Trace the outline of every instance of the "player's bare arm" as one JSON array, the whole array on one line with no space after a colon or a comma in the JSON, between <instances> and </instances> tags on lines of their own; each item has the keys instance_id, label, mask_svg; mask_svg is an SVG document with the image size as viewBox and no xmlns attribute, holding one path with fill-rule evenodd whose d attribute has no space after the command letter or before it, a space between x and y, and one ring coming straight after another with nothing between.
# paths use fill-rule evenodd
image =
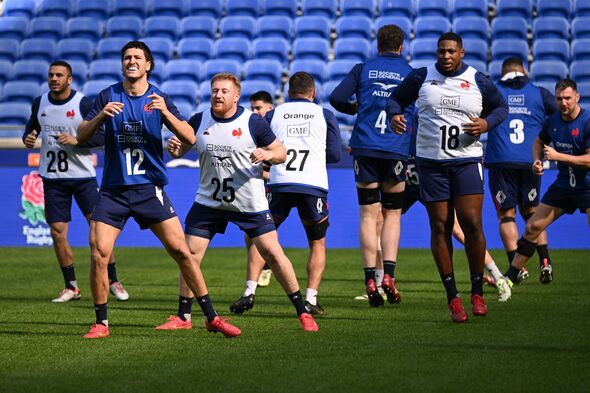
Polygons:
<instances>
[{"instance_id":1,"label":"player's bare arm","mask_svg":"<svg viewBox=\"0 0 590 393\"><path fill-rule=\"evenodd\" d=\"M466 133L476 136L480 135L488 131L488 124L486 120L482 118L476 117L469 117L471 122L462 124L463 130Z\"/></svg>"},{"instance_id":2,"label":"player's bare arm","mask_svg":"<svg viewBox=\"0 0 590 393\"><path fill-rule=\"evenodd\" d=\"M147 97L152 99L147 106L148 110L158 110L162 117L167 128L176 135L181 142L193 145L196 141L193 128L189 125L187 121L181 121L169 111L164 98L155 93L153 93Z\"/></svg>"},{"instance_id":3,"label":"player's bare arm","mask_svg":"<svg viewBox=\"0 0 590 393\"><path fill-rule=\"evenodd\" d=\"M69 145L74 146L78 145L78 141L76 137L70 134L66 133L63 133L58 135L57 139L58 143L62 144L63 145Z\"/></svg>"},{"instance_id":4,"label":"player's bare arm","mask_svg":"<svg viewBox=\"0 0 590 393\"><path fill-rule=\"evenodd\" d=\"M533 145L532 151L532 155L533 161L532 170L535 174L542 175L543 173L543 165L542 161L543 157L543 149L545 145L540 138L536 138L536 139Z\"/></svg>"},{"instance_id":5,"label":"player's bare arm","mask_svg":"<svg viewBox=\"0 0 590 393\"><path fill-rule=\"evenodd\" d=\"M85 144L89 140L90 140L100 127L101 124L109 117L113 117L122 112L124 104L120 102L108 102L99 114L89 121L85 120L81 123L77 130L77 138L78 144Z\"/></svg>"},{"instance_id":6,"label":"player's bare arm","mask_svg":"<svg viewBox=\"0 0 590 393\"><path fill-rule=\"evenodd\" d=\"M185 155L192 147L192 145L187 144L180 141L176 136L172 136L167 143L167 149L170 154L173 158L179 158Z\"/></svg>"},{"instance_id":7,"label":"player's bare arm","mask_svg":"<svg viewBox=\"0 0 590 393\"><path fill-rule=\"evenodd\" d=\"M569 154L559 153L552 147L546 144L543 148L543 153L546 160L555 161L559 162L563 164L585 168L590 168L590 149L586 149L586 154L578 156L574 156Z\"/></svg>"},{"instance_id":8,"label":"player's bare arm","mask_svg":"<svg viewBox=\"0 0 590 393\"><path fill-rule=\"evenodd\" d=\"M262 162L267 161L275 165L280 164L286 161L286 150L283 144L277 139L269 145L261 148L256 149L251 153L250 158L252 163L257 164Z\"/></svg>"}]
</instances>

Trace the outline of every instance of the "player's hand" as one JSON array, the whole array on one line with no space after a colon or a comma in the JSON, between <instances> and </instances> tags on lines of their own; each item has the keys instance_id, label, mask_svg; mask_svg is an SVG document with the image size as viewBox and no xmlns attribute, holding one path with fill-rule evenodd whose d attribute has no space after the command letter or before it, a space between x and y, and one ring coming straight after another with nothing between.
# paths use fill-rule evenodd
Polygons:
<instances>
[{"instance_id":1,"label":"player's hand","mask_svg":"<svg viewBox=\"0 0 590 393\"><path fill-rule=\"evenodd\" d=\"M66 133L62 133L57 136L57 140L59 144L66 145L70 145L75 146L79 143L78 142L77 138L70 134Z\"/></svg>"},{"instance_id":2,"label":"player's hand","mask_svg":"<svg viewBox=\"0 0 590 393\"><path fill-rule=\"evenodd\" d=\"M112 118L123 111L124 104L120 102L110 102L103 108L102 112L104 115Z\"/></svg>"},{"instance_id":3,"label":"player's hand","mask_svg":"<svg viewBox=\"0 0 590 393\"><path fill-rule=\"evenodd\" d=\"M147 105L147 109L151 111L152 110L157 110L161 112L164 112L168 110L167 106L165 102L164 98L155 93L153 93L147 97L152 99Z\"/></svg>"},{"instance_id":4,"label":"player's hand","mask_svg":"<svg viewBox=\"0 0 590 393\"><path fill-rule=\"evenodd\" d=\"M462 126L464 132L469 134L473 136L477 136L484 133L488 130L488 124L486 120L482 118L476 117L468 117L472 121L469 123L463 123Z\"/></svg>"},{"instance_id":5,"label":"player's hand","mask_svg":"<svg viewBox=\"0 0 590 393\"><path fill-rule=\"evenodd\" d=\"M403 114L398 114L400 115L394 115L392 118L391 123L391 127L396 133L401 134L406 131L406 120Z\"/></svg>"},{"instance_id":6,"label":"player's hand","mask_svg":"<svg viewBox=\"0 0 590 393\"><path fill-rule=\"evenodd\" d=\"M250 159L253 164L257 164L262 162L265 161L270 161L272 158L272 153L268 151L261 148L257 148L250 154Z\"/></svg>"},{"instance_id":7,"label":"player's hand","mask_svg":"<svg viewBox=\"0 0 590 393\"><path fill-rule=\"evenodd\" d=\"M31 133L26 136L24 142L26 147L29 148L33 148L38 135L38 132L35 130L34 129Z\"/></svg>"},{"instance_id":8,"label":"player's hand","mask_svg":"<svg viewBox=\"0 0 590 393\"><path fill-rule=\"evenodd\" d=\"M543 164L541 160L535 160L532 166L532 172L538 175L542 175L543 173Z\"/></svg>"},{"instance_id":9,"label":"player's hand","mask_svg":"<svg viewBox=\"0 0 590 393\"><path fill-rule=\"evenodd\" d=\"M175 136L173 136L168 140L167 145L167 149L171 156L175 158L179 158L181 155L182 142Z\"/></svg>"},{"instance_id":10,"label":"player's hand","mask_svg":"<svg viewBox=\"0 0 590 393\"><path fill-rule=\"evenodd\" d=\"M559 153L552 147L548 145L544 145L543 149L544 157L546 160L553 161L557 161L560 153Z\"/></svg>"}]
</instances>

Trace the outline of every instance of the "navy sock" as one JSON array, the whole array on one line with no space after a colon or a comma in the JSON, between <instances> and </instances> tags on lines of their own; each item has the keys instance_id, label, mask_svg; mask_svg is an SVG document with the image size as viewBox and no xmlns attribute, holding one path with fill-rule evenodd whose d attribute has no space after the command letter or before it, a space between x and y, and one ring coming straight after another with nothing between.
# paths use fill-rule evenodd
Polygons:
<instances>
[{"instance_id":1,"label":"navy sock","mask_svg":"<svg viewBox=\"0 0 590 393\"><path fill-rule=\"evenodd\" d=\"M544 245L537 245L536 249L538 254L539 258L540 265L543 265L544 261L544 259L547 259L548 263L551 263L548 250L548 245L546 244L542 244Z\"/></svg>"},{"instance_id":2,"label":"navy sock","mask_svg":"<svg viewBox=\"0 0 590 393\"><path fill-rule=\"evenodd\" d=\"M72 290L74 290L77 288L71 283L76 281L75 271L74 267L74 263L70 265L65 267L61 267L61 269L63 276L65 284L65 287Z\"/></svg>"},{"instance_id":3,"label":"navy sock","mask_svg":"<svg viewBox=\"0 0 590 393\"><path fill-rule=\"evenodd\" d=\"M185 314L191 314L192 310L192 305L194 298L191 297L187 297L179 296L178 317L184 321L186 321Z\"/></svg>"},{"instance_id":4,"label":"navy sock","mask_svg":"<svg viewBox=\"0 0 590 393\"><path fill-rule=\"evenodd\" d=\"M218 315L214 309L210 298L208 294L205 295L201 297L197 297L196 299L200 306L204 314L210 323L217 315Z\"/></svg>"},{"instance_id":5,"label":"navy sock","mask_svg":"<svg viewBox=\"0 0 590 393\"><path fill-rule=\"evenodd\" d=\"M105 304L94 304L95 313L96 317L96 324L103 324L103 320L104 321L108 320L108 303L103 303Z\"/></svg>"},{"instance_id":6,"label":"navy sock","mask_svg":"<svg viewBox=\"0 0 590 393\"><path fill-rule=\"evenodd\" d=\"M364 268L365 282L366 285L370 279L373 279L375 282L375 268Z\"/></svg>"},{"instance_id":7,"label":"navy sock","mask_svg":"<svg viewBox=\"0 0 590 393\"><path fill-rule=\"evenodd\" d=\"M384 273L384 274L388 274L389 276L393 278L394 276L395 269L396 265L396 261L383 261Z\"/></svg>"},{"instance_id":8,"label":"navy sock","mask_svg":"<svg viewBox=\"0 0 590 393\"><path fill-rule=\"evenodd\" d=\"M449 273L447 274L443 274L440 276L446 291L448 303L449 303L456 297L458 297L458 292L456 288L455 278L454 277L454 273Z\"/></svg>"},{"instance_id":9,"label":"navy sock","mask_svg":"<svg viewBox=\"0 0 590 393\"><path fill-rule=\"evenodd\" d=\"M304 301L302 296L300 290L288 295L289 298L294 305L298 316L304 313L308 312L305 307Z\"/></svg>"},{"instance_id":10,"label":"navy sock","mask_svg":"<svg viewBox=\"0 0 590 393\"><path fill-rule=\"evenodd\" d=\"M470 278L472 286L471 291L471 295L478 295L483 297L483 273L471 273Z\"/></svg>"},{"instance_id":11,"label":"navy sock","mask_svg":"<svg viewBox=\"0 0 590 393\"><path fill-rule=\"evenodd\" d=\"M514 283L518 282L517 278L520 271L521 270L517 268L511 265L510 265L508 270L505 275L507 277Z\"/></svg>"},{"instance_id":12,"label":"navy sock","mask_svg":"<svg viewBox=\"0 0 590 393\"><path fill-rule=\"evenodd\" d=\"M508 262L509 266L511 265L512 261L514 258L516 254L516 249L511 251L506 252L507 258L508 258Z\"/></svg>"},{"instance_id":13,"label":"navy sock","mask_svg":"<svg viewBox=\"0 0 590 393\"><path fill-rule=\"evenodd\" d=\"M108 270L108 275L110 285L111 284L114 282L118 282L116 267L116 263L114 261L113 263L109 263L107 266Z\"/></svg>"}]
</instances>

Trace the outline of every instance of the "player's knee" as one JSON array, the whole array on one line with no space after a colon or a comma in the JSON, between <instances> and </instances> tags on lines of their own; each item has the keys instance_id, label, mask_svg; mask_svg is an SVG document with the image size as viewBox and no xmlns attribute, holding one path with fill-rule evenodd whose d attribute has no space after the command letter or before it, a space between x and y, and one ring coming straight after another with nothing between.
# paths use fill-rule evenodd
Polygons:
<instances>
[{"instance_id":1,"label":"player's knee","mask_svg":"<svg viewBox=\"0 0 590 393\"><path fill-rule=\"evenodd\" d=\"M529 258L534 255L534 254L536 250L536 244L532 242L529 241L523 237L521 237L517 242L517 253L525 256Z\"/></svg>"},{"instance_id":2,"label":"player's knee","mask_svg":"<svg viewBox=\"0 0 590 393\"><path fill-rule=\"evenodd\" d=\"M308 240L311 241L319 240L325 238L327 230L329 226L329 219L324 220L305 227L305 230Z\"/></svg>"},{"instance_id":3,"label":"player's knee","mask_svg":"<svg viewBox=\"0 0 590 393\"><path fill-rule=\"evenodd\" d=\"M358 200L359 205L371 205L380 202L380 190L376 188L357 188L357 192Z\"/></svg>"},{"instance_id":4,"label":"player's knee","mask_svg":"<svg viewBox=\"0 0 590 393\"><path fill-rule=\"evenodd\" d=\"M404 196L403 192L392 193L388 193L384 192L382 195L382 206L383 208L392 210L399 209L403 207Z\"/></svg>"},{"instance_id":5,"label":"player's knee","mask_svg":"<svg viewBox=\"0 0 590 393\"><path fill-rule=\"evenodd\" d=\"M500 224L504 224L513 223L515 222L515 217L509 216L504 216L500 217Z\"/></svg>"}]
</instances>

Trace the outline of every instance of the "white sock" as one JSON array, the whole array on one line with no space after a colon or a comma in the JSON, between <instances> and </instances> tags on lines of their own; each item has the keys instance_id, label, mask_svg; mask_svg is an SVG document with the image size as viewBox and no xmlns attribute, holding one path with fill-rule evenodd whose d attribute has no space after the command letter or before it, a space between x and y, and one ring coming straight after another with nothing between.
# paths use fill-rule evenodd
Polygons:
<instances>
[{"instance_id":1,"label":"white sock","mask_svg":"<svg viewBox=\"0 0 590 393\"><path fill-rule=\"evenodd\" d=\"M73 286L76 290L78 287L77 280L73 280L75 281L69 281L69 284Z\"/></svg>"},{"instance_id":2,"label":"white sock","mask_svg":"<svg viewBox=\"0 0 590 393\"><path fill-rule=\"evenodd\" d=\"M317 305L317 299L318 291L314 289L310 288L307 288L306 291L306 301L313 305Z\"/></svg>"},{"instance_id":3,"label":"white sock","mask_svg":"<svg viewBox=\"0 0 590 393\"><path fill-rule=\"evenodd\" d=\"M109 326L108 324L108 320L102 320L101 323L102 324L108 327Z\"/></svg>"},{"instance_id":4,"label":"white sock","mask_svg":"<svg viewBox=\"0 0 590 393\"><path fill-rule=\"evenodd\" d=\"M493 260L491 262L485 265L485 266L488 271L492 276L495 282L496 281L497 281L504 276L502 274L499 270L497 266Z\"/></svg>"},{"instance_id":5,"label":"white sock","mask_svg":"<svg viewBox=\"0 0 590 393\"><path fill-rule=\"evenodd\" d=\"M184 313L183 315L185 319L185 321L191 321L191 313Z\"/></svg>"},{"instance_id":6,"label":"white sock","mask_svg":"<svg viewBox=\"0 0 590 393\"><path fill-rule=\"evenodd\" d=\"M382 285L382 281L384 276L384 269L375 269L375 278L376 284L378 287Z\"/></svg>"},{"instance_id":7,"label":"white sock","mask_svg":"<svg viewBox=\"0 0 590 393\"><path fill-rule=\"evenodd\" d=\"M253 295L255 294L258 283L256 282L258 281L248 280L247 279L246 286L243 296L245 297L248 296Z\"/></svg>"}]
</instances>

